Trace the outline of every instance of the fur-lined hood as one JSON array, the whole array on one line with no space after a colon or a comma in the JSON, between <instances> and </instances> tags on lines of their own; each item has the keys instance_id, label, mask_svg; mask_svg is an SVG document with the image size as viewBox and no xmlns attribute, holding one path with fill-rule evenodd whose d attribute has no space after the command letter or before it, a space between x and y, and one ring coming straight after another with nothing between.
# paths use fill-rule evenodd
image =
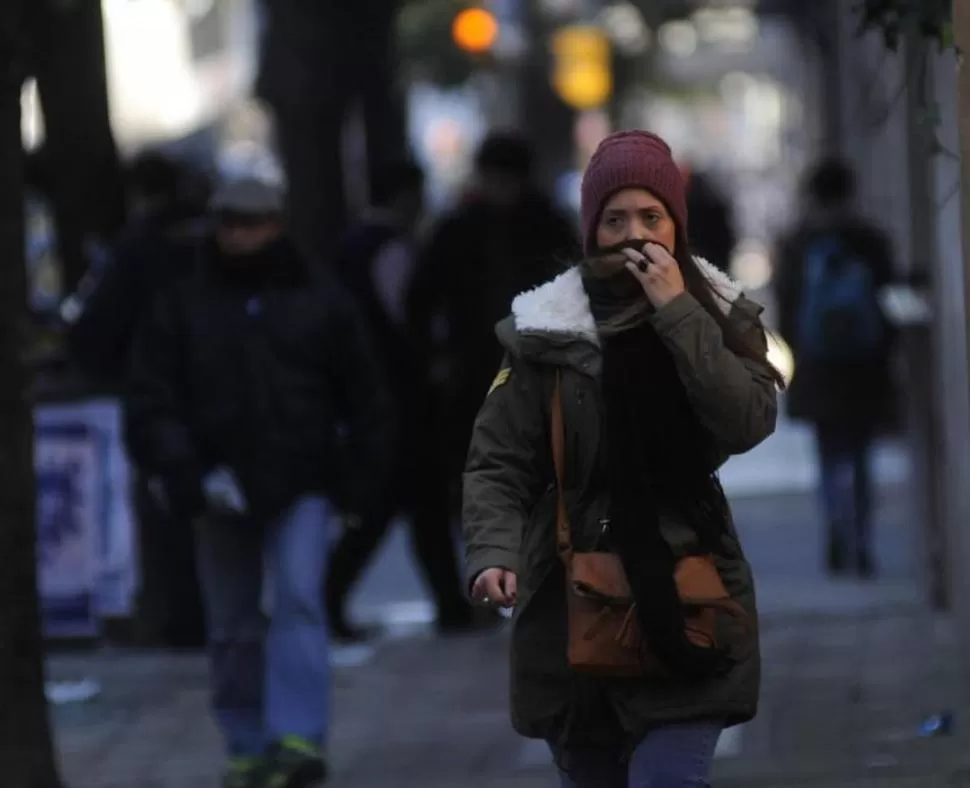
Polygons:
<instances>
[{"instance_id":1,"label":"fur-lined hood","mask_svg":"<svg viewBox=\"0 0 970 788\"><path fill-rule=\"evenodd\" d=\"M550 334L583 339L598 345L599 341L597 329L582 280L582 275L579 267L573 267L554 279L534 289L521 293L512 301L512 320L516 334ZM693 257L696 263L723 298L720 303L725 313L730 312L732 305L743 295L741 285L701 257Z\"/></svg>"}]
</instances>

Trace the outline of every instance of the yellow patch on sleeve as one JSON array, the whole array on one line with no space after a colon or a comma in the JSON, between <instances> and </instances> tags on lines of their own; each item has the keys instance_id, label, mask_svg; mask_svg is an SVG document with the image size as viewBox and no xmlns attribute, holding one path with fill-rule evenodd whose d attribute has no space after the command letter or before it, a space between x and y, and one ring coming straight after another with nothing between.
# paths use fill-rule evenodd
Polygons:
<instances>
[{"instance_id":1,"label":"yellow patch on sleeve","mask_svg":"<svg viewBox=\"0 0 970 788\"><path fill-rule=\"evenodd\" d=\"M508 382L511 374L511 368L503 368L498 372L491 385L488 391L488 395L491 395L495 390Z\"/></svg>"}]
</instances>

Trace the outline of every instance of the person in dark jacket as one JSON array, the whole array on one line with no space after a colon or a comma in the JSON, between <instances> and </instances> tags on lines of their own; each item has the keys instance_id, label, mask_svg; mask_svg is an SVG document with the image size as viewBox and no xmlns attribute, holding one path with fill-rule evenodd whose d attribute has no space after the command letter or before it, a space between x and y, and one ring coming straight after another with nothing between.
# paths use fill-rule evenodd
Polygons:
<instances>
[{"instance_id":1,"label":"person in dark jacket","mask_svg":"<svg viewBox=\"0 0 970 788\"><path fill-rule=\"evenodd\" d=\"M536 289L519 295L496 331L506 354L475 423L464 479L464 521L469 579L474 597L484 604L513 606L511 717L518 733L550 742L566 788L708 785L715 746L723 728L750 720L757 710L760 673L753 580L715 472L729 456L746 452L770 435L775 427L778 374L766 360L767 345L757 306L723 273L688 251L684 183L665 142L647 131L628 131L606 137L590 161L581 188L581 209L587 261ZM549 433L557 380L564 425L563 486L565 513L575 550L617 554L631 591L635 624L660 668L640 677L610 678L578 669L568 658L567 578L557 538L557 484ZM674 572L682 557L709 555L725 589L752 626L716 612L717 648L702 647L689 637Z\"/></svg>"},{"instance_id":2,"label":"person in dark jacket","mask_svg":"<svg viewBox=\"0 0 970 788\"><path fill-rule=\"evenodd\" d=\"M192 271L195 260L194 248L205 211L204 190L195 188L197 179L187 165L165 154L149 150L136 157L129 168L130 200L134 215L101 270L89 272L90 286L81 303L81 312L68 328L68 344L72 360L92 388L116 396L121 393L129 363L132 343L136 330L158 294ZM139 634L143 642L183 648L202 648L205 642L204 621L193 542L183 523L175 522L148 489L148 476L135 468L132 490L141 554L138 612Z\"/></svg>"},{"instance_id":3,"label":"person in dark jacket","mask_svg":"<svg viewBox=\"0 0 970 788\"><path fill-rule=\"evenodd\" d=\"M90 288L83 300L81 311L70 327L68 336L73 360L94 385L116 391L121 387L127 370L131 344L138 322L159 292L191 271L195 260L191 252L199 222L205 211L205 202L197 203L189 192L190 178L186 166L164 154L148 151L136 158L130 169L132 219L111 250L106 264L99 272L92 272Z\"/></svg>"},{"instance_id":4,"label":"person in dark jacket","mask_svg":"<svg viewBox=\"0 0 970 788\"><path fill-rule=\"evenodd\" d=\"M438 500L441 491L429 485L426 471L437 459L429 455L426 431L430 418L427 383L417 359L407 321L406 297L414 272L416 248L414 234L423 211L424 172L417 164L403 162L380 169L375 179L371 210L342 238L336 262L340 276L361 307L389 383L395 414L395 441L387 450L396 459L387 497L353 528L347 528L332 554L327 587L328 614L332 632L341 640L359 640L370 634L347 620L346 599L375 553L395 514L409 514L413 546L436 603L438 628L445 633L460 631L474 622L471 606L463 594L455 538L446 518L438 516Z\"/></svg>"},{"instance_id":5,"label":"person in dark jacket","mask_svg":"<svg viewBox=\"0 0 970 788\"><path fill-rule=\"evenodd\" d=\"M125 400L127 439L132 455L153 474L173 513L194 524L209 633L214 710L232 756L226 786L270 785L297 788L313 784L325 775L322 747L328 732L328 631L322 593L337 509L364 512L381 487L388 407L383 383L355 305L330 274L309 268L282 232L283 191L270 182L244 176L222 184L212 202L216 230L201 245L197 270L162 295L136 338ZM270 615L267 629L260 608L264 561L269 569Z\"/></svg>"},{"instance_id":6,"label":"person in dark jacket","mask_svg":"<svg viewBox=\"0 0 970 788\"><path fill-rule=\"evenodd\" d=\"M775 288L778 304L780 333L793 352L795 370L786 402L792 418L809 422L815 431L819 456L821 496L826 522L826 561L830 572L840 572L852 565L864 577L875 572L871 552L871 521L872 498L869 460L873 438L894 421L895 395L891 371L893 332L880 305L879 294L893 279L891 248L886 234L854 211L855 177L848 165L838 159L823 160L810 172L805 184L806 211L796 226L779 240L776 252Z\"/></svg>"},{"instance_id":7,"label":"person in dark jacket","mask_svg":"<svg viewBox=\"0 0 970 788\"><path fill-rule=\"evenodd\" d=\"M575 223L555 206L533 183L533 150L517 134L501 132L488 136L477 151L472 195L435 225L421 255L410 292L409 319L422 365L433 382L434 412L439 415L433 429L440 459L434 471L442 475L438 487L451 490L455 505L471 427L501 354L494 341L494 324L506 314L515 295L541 284L563 269L580 252ZM440 518L459 508L443 498Z\"/></svg>"}]
</instances>

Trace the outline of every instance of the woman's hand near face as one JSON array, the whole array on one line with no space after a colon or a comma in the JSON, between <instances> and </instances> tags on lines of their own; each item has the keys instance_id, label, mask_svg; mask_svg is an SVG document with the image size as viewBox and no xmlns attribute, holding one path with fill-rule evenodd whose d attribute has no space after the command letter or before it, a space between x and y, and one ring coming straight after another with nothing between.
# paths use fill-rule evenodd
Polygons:
<instances>
[{"instance_id":1,"label":"woman's hand near face","mask_svg":"<svg viewBox=\"0 0 970 788\"><path fill-rule=\"evenodd\" d=\"M646 242L642 252L630 249L622 250L628 260L625 267L638 279L648 298L655 308L660 309L685 291L686 286L678 264L672 255L660 243Z\"/></svg>"}]
</instances>

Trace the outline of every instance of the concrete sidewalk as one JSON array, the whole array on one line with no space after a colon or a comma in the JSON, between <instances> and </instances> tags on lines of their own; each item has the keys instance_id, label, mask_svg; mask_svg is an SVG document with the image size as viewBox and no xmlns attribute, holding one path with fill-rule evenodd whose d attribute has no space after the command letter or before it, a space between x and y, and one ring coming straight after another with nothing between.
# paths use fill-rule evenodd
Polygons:
<instances>
[{"instance_id":1,"label":"concrete sidewalk","mask_svg":"<svg viewBox=\"0 0 970 788\"><path fill-rule=\"evenodd\" d=\"M830 580L819 570L819 538L811 497L791 496L737 501L735 511L742 537L755 568L761 602L764 675L761 713L753 723L725 734L717 763L718 787L831 788L878 786L905 788L970 785L970 726L963 717L967 698L951 621L927 612L917 574L916 544L899 491L884 496L879 513L879 579L869 583ZM507 708L507 639L503 633L447 641L420 634L385 641L372 653L340 652L336 671L335 714L331 748L337 788L457 788L553 788L557 785L543 744L521 740L509 728ZM104 694L93 704L57 707L53 715L68 788L207 788L216 786L221 764L220 741L208 718L205 663L202 657L106 651L94 654L61 655L50 658L51 679L74 679L90 676L100 680ZM938 738L919 738L922 719L945 709L956 712L953 734Z\"/></svg>"},{"instance_id":2,"label":"concrete sidewalk","mask_svg":"<svg viewBox=\"0 0 970 788\"><path fill-rule=\"evenodd\" d=\"M922 718L941 709L966 709L949 625L916 611L889 614L768 619L764 627L765 676L762 711L718 760L718 786L830 786L858 784L893 785L890 779L907 778L922 786L953 785L953 776L970 767L967 730L958 714L954 735L929 740L917 737ZM511 786L551 788L556 785L543 745L520 739L509 729L506 696L506 638L500 634L449 640L415 638L387 643L370 663L337 671L335 721L331 744L336 786L367 788L382 786ZM53 658L51 678L94 677L103 684L104 696L90 705L58 708L54 715L65 775L71 788L197 788L215 786L221 763L219 737L207 717L205 667L202 657L107 652Z\"/></svg>"}]
</instances>

